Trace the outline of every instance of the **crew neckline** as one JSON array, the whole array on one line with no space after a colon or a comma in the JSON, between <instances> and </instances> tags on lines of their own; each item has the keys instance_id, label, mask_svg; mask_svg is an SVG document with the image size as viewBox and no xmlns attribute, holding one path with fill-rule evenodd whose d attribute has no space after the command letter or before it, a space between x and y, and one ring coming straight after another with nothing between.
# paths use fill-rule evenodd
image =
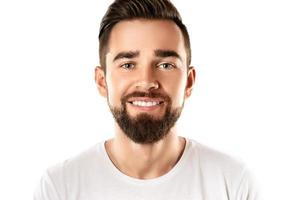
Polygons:
<instances>
[{"instance_id":1,"label":"crew neckline","mask_svg":"<svg viewBox=\"0 0 300 200\"><path fill-rule=\"evenodd\" d=\"M112 175L124 181L136 184L149 184L163 182L167 180L173 176L181 169L184 164L191 145L191 141L188 138L184 137L185 141L185 145L184 150L180 158L177 163L173 166L173 168L166 173L158 177L153 178L149 179L140 179L129 176L120 171L112 162L109 157L105 147L105 142L107 141L103 140L101 143L101 148L98 149L101 150L101 153L104 154L104 160L105 164Z\"/></svg>"}]
</instances>

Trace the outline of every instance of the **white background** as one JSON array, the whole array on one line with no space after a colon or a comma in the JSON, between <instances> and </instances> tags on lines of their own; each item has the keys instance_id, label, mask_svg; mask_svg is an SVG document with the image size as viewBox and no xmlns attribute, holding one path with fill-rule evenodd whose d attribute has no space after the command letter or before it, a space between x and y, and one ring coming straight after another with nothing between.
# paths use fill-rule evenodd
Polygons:
<instances>
[{"instance_id":1,"label":"white background","mask_svg":"<svg viewBox=\"0 0 300 200\"><path fill-rule=\"evenodd\" d=\"M190 33L193 54L192 63L197 71L196 85L192 97L186 102L184 111L179 123L183 135L244 160L257 176L266 199L291 200L300 198L299 190L300 170L299 154L300 114L300 57L300 7L296 0L261 0L243 1L239 0L181 1L172 1L177 6ZM0 162L0 199L32 199L33 191L45 169L82 151L100 141L113 136L113 122L105 101L97 92L94 81L94 68L98 63L98 43L97 38L100 20L111 1L45 0L8 0L0 2Z\"/></svg>"}]
</instances>

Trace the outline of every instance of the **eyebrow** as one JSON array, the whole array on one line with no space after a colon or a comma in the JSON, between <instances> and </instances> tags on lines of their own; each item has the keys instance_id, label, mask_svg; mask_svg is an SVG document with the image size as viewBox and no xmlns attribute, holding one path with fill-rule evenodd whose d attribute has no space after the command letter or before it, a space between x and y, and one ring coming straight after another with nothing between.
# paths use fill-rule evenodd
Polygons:
<instances>
[{"instance_id":1,"label":"eyebrow","mask_svg":"<svg viewBox=\"0 0 300 200\"><path fill-rule=\"evenodd\" d=\"M172 50L164 50L158 49L153 52L155 52L155 56L162 58L170 57L174 57L177 58L182 61L182 59L178 53L176 51Z\"/></svg>"},{"instance_id":2,"label":"eyebrow","mask_svg":"<svg viewBox=\"0 0 300 200\"><path fill-rule=\"evenodd\" d=\"M138 51L122 51L124 52L120 52L114 57L113 62L115 62L117 60L126 58L127 59L131 59L139 56L140 52Z\"/></svg>"},{"instance_id":3,"label":"eyebrow","mask_svg":"<svg viewBox=\"0 0 300 200\"><path fill-rule=\"evenodd\" d=\"M173 57L177 58L182 61L182 59L179 54L176 51L172 50L168 50L158 49L154 51L154 55L157 57L164 58L169 57ZM120 52L114 57L113 62L114 62L121 59L130 59L138 57L140 53L140 51L124 51Z\"/></svg>"}]
</instances>

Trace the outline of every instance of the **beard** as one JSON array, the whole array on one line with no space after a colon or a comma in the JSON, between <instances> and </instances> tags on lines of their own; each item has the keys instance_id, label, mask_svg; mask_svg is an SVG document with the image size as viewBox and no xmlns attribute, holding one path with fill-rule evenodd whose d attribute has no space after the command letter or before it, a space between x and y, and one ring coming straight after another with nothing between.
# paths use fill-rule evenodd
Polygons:
<instances>
[{"instance_id":1,"label":"beard","mask_svg":"<svg viewBox=\"0 0 300 200\"><path fill-rule=\"evenodd\" d=\"M151 92L147 93L141 92L135 92L121 98L121 108L113 107L108 103L111 111L115 120L121 129L127 137L136 143L141 144L152 144L157 142L164 138L168 134L170 130L175 124L179 117L183 108L184 107L172 108L172 102L169 96L159 93L155 93ZM163 116L159 118L156 118L152 115L146 113L142 113L132 118L127 111L126 104L131 97L138 97L161 98L164 100L163 103L166 104L165 112Z\"/></svg>"}]
</instances>

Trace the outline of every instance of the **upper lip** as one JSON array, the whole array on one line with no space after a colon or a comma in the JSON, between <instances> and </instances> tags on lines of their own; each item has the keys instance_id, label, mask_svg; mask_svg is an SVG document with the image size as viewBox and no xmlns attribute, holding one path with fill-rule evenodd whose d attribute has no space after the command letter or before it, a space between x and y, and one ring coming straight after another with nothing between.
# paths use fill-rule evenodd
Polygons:
<instances>
[{"instance_id":1,"label":"upper lip","mask_svg":"<svg viewBox=\"0 0 300 200\"><path fill-rule=\"evenodd\" d=\"M161 98L156 98L142 97L131 97L133 98L129 98L128 101L129 102L138 101L153 102L159 102L159 103L163 102L163 99Z\"/></svg>"}]
</instances>

